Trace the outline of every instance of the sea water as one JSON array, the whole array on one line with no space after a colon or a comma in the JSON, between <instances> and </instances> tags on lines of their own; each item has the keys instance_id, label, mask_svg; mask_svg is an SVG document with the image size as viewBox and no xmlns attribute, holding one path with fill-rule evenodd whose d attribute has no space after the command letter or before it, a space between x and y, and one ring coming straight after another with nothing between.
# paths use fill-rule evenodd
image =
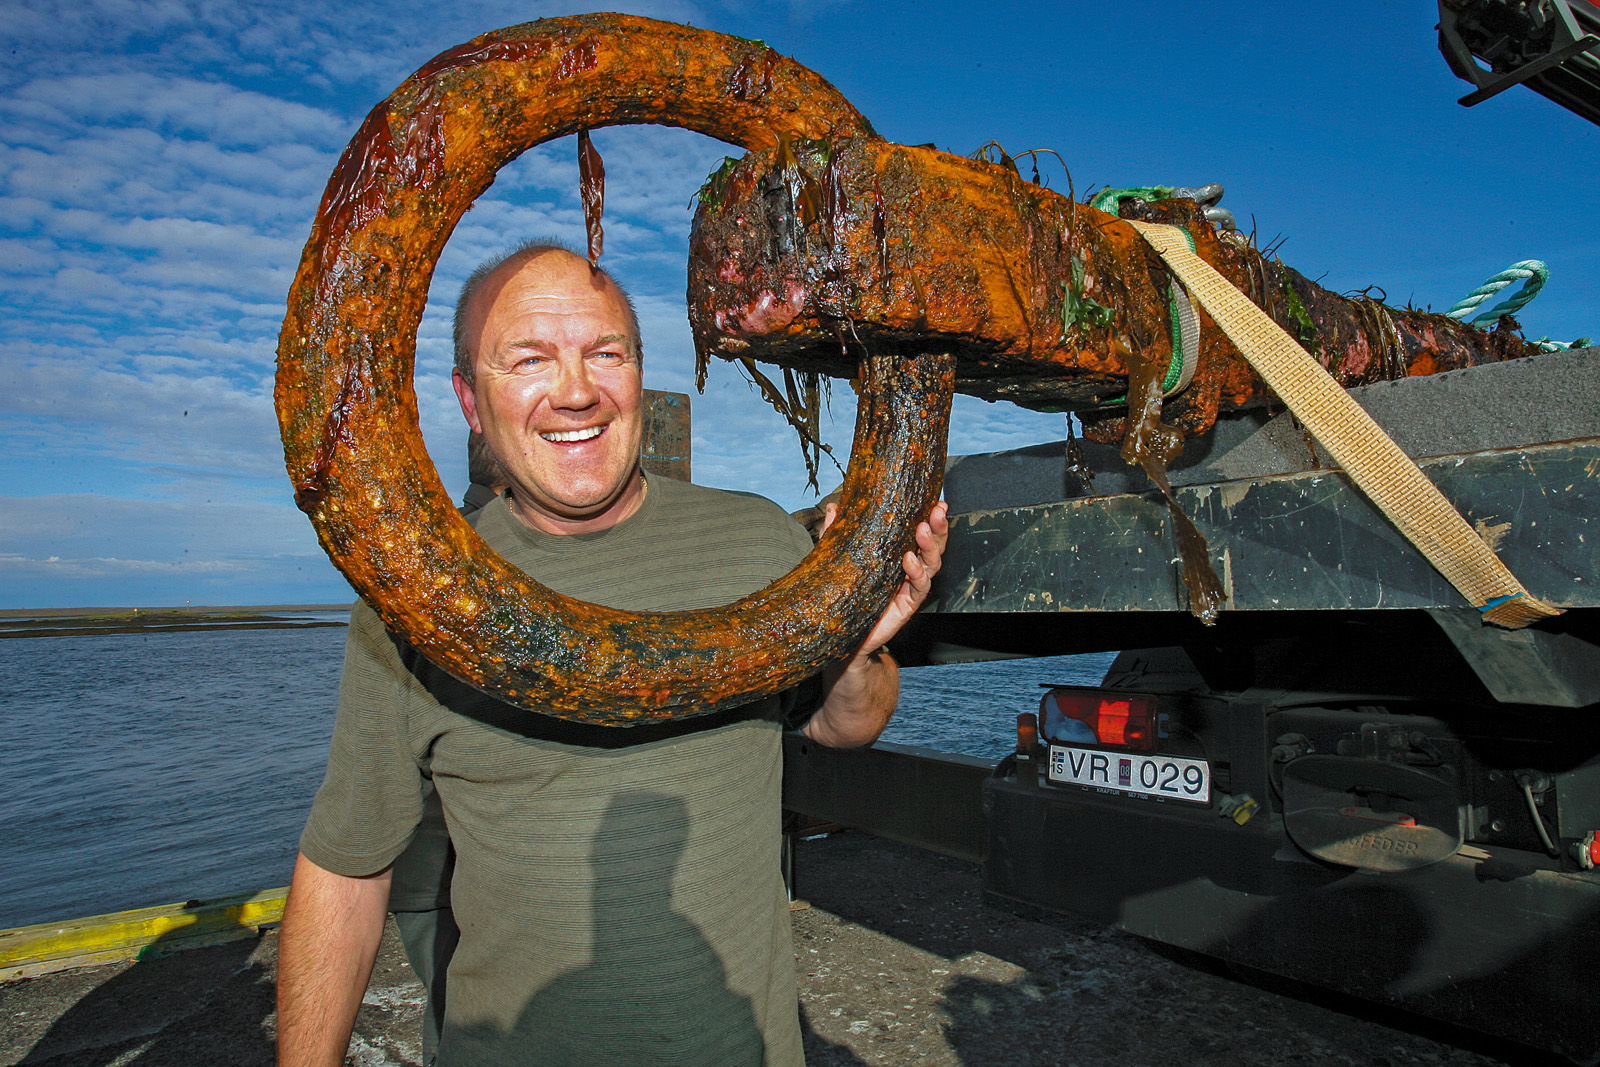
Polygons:
<instances>
[{"instance_id":1,"label":"sea water","mask_svg":"<svg viewBox=\"0 0 1600 1067\"><path fill-rule=\"evenodd\" d=\"M0 928L279 887L289 883L298 835L324 769L346 630L340 627L95 635L0 640L0 763L5 769L0 797ZM902 672L902 702L884 740L997 758L1014 747L1016 713L1037 709L1040 683L1096 684L1105 673L1111 653L908 669Z\"/></svg>"}]
</instances>

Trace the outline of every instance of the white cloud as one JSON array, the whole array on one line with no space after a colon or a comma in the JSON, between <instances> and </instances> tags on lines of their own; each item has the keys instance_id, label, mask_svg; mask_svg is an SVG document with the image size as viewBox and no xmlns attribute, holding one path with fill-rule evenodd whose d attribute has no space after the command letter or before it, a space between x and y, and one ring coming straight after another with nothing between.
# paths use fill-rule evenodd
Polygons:
<instances>
[{"instance_id":1,"label":"white cloud","mask_svg":"<svg viewBox=\"0 0 1600 1067\"><path fill-rule=\"evenodd\" d=\"M219 468L249 477L276 478L282 474L281 453L276 446L277 429L268 393L252 383L240 384L215 375L195 373L182 360L158 369L126 370L113 365L90 366L68 354L7 361L1 375L0 412L13 435L32 425L40 432L64 434L80 463L113 462L131 468ZM13 470L6 476L12 484L30 475L27 470ZM71 382L71 391L63 394L62 382ZM82 429L86 434L79 440L74 431Z\"/></svg>"},{"instance_id":2,"label":"white cloud","mask_svg":"<svg viewBox=\"0 0 1600 1067\"><path fill-rule=\"evenodd\" d=\"M337 139L346 133L348 120L319 109L214 81L131 71L116 73L62 76L31 81L13 90L6 108L16 120L33 119L55 124L80 123L118 126L124 123L170 135L203 136L210 144L252 146L293 141L318 143Z\"/></svg>"}]
</instances>

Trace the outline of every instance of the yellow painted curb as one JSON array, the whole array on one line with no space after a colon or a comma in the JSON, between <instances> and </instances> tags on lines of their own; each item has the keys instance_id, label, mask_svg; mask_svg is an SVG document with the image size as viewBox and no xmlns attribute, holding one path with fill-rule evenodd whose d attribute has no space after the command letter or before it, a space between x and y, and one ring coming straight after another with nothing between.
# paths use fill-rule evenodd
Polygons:
<instances>
[{"instance_id":1,"label":"yellow painted curb","mask_svg":"<svg viewBox=\"0 0 1600 1067\"><path fill-rule=\"evenodd\" d=\"M280 922L288 888L279 888L210 900L157 906L67 921L0 930L0 981L49 973L65 969L133 959L153 959L186 949L256 936L262 927Z\"/></svg>"}]
</instances>

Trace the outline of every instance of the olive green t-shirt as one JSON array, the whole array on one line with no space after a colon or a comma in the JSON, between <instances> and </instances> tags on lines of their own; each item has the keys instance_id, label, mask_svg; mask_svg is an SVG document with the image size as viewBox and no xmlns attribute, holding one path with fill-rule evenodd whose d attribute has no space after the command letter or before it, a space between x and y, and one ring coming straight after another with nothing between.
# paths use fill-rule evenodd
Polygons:
<instances>
[{"instance_id":1,"label":"olive green t-shirt","mask_svg":"<svg viewBox=\"0 0 1600 1067\"><path fill-rule=\"evenodd\" d=\"M440 1044L439 1067L515 1064L760 1065L802 1067L787 905L779 870L782 702L778 698L697 719L629 728L586 727L513 708L453 679L387 632L370 608L354 610L328 771L300 842L308 859L333 872L356 877L384 870L406 846L420 819L425 775L438 791L458 857L450 894L462 939L448 970L447 1014ZM557 537L529 529L498 499L475 516L478 531L508 560L557 592L628 610L678 610L719 605L754 592L790 570L812 547L805 531L770 501L654 477L639 511L607 532Z\"/></svg>"}]
</instances>

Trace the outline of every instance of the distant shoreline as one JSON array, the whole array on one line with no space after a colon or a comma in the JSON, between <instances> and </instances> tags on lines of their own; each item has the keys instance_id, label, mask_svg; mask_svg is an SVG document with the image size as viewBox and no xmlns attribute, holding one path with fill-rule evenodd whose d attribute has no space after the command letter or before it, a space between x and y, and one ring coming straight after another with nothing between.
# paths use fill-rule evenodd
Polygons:
<instances>
[{"instance_id":1,"label":"distant shoreline","mask_svg":"<svg viewBox=\"0 0 1600 1067\"><path fill-rule=\"evenodd\" d=\"M327 605L284 605L243 607L187 606L180 608L100 608L84 609L0 610L0 629L0 639L107 635L280 628L309 628L345 626L345 621L309 620L282 617L312 612L345 611L347 604Z\"/></svg>"},{"instance_id":2,"label":"distant shoreline","mask_svg":"<svg viewBox=\"0 0 1600 1067\"><path fill-rule=\"evenodd\" d=\"M347 610L352 602L348 601L326 604L222 605L144 606L114 606L62 608L0 609L0 619L13 618L85 618L108 615L131 615L135 613L185 613L203 615L232 614L240 613L263 614L267 613Z\"/></svg>"}]
</instances>

